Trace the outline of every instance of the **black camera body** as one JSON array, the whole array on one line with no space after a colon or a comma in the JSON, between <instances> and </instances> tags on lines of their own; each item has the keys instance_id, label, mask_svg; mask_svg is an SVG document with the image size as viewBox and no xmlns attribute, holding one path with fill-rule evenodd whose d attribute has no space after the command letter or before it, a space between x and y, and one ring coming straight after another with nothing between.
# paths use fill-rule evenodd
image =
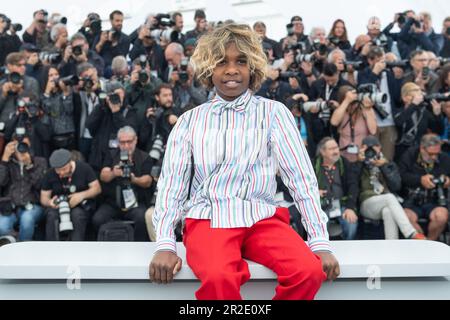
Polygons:
<instances>
[{"instance_id":1,"label":"black camera body","mask_svg":"<svg viewBox=\"0 0 450 320\"><path fill-rule=\"evenodd\" d=\"M439 206L443 207L447 207L447 201L444 190L445 189L444 186L446 180L444 175L442 175L438 177L433 177L432 182L434 185L435 183L435 189L437 196L437 202Z\"/></svg>"},{"instance_id":2,"label":"black camera body","mask_svg":"<svg viewBox=\"0 0 450 320\"><path fill-rule=\"evenodd\" d=\"M139 56L139 62L141 69L139 72L138 77L138 84L142 86L144 86L148 82L150 78L148 74L146 69L147 65L147 56L143 54Z\"/></svg>"},{"instance_id":3,"label":"black camera body","mask_svg":"<svg viewBox=\"0 0 450 320\"><path fill-rule=\"evenodd\" d=\"M121 104L121 100L120 95L116 93L113 93L108 95L110 103L114 105L118 105Z\"/></svg>"},{"instance_id":4,"label":"black camera body","mask_svg":"<svg viewBox=\"0 0 450 320\"><path fill-rule=\"evenodd\" d=\"M175 23L171 18L170 14L167 14L159 13L154 17L157 22L153 25L151 29L156 29L160 28L171 27L175 26Z\"/></svg>"},{"instance_id":5,"label":"black camera body","mask_svg":"<svg viewBox=\"0 0 450 320\"><path fill-rule=\"evenodd\" d=\"M56 84L58 84L61 80L65 86L74 86L78 84L79 83L79 79L78 76L74 75L72 75L56 80Z\"/></svg>"},{"instance_id":6,"label":"black camera body","mask_svg":"<svg viewBox=\"0 0 450 320\"><path fill-rule=\"evenodd\" d=\"M23 78L24 77L20 74L16 72L13 72L9 74L8 78L9 82L14 83L12 84L18 85L22 82Z\"/></svg>"},{"instance_id":7,"label":"black camera body","mask_svg":"<svg viewBox=\"0 0 450 320\"><path fill-rule=\"evenodd\" d=\"M447 92L447 94L443 93L434 93L436 94L432 94L425 96L424 100L427 102L432 102L430 101L435 100L438 102L446 102L450 101L450 96Z\"/></svg>"},{"instance_id":8,"label":"black camera body","mask_svg":"<svg viewBox=\"0 0 450 320\"><path fill-rule=\"evenodd\" d=\"M133 165L129 159L129 152L125 150L120 150L120 159L119 166L120 168L123 172L122 178L126 180L130 180L131 178L131 170Z\"/></svg>"},{"instance_id":9,"label":"black camera body","mask_svg":"<svg viewBox=\"0 0 450 320\"><path fill-rule=\"evenodd\" d=\"M17 101L17 110L19 113L19 115L28 113L31 117L37 117L39 114L39 107L37 103L33 101L26 102L22 99Z\"/></svg>"},{"instance_id":10,"label":"black camera body","mask_svg":"<svg viewBox=\"0 0 450 320\"><path fill-rule=\"evenodd\" d=\"M388 112L380 105L386 103L388 98L387 94L380 92L375 84L364 84L357 87L358 101L361 102L366 98L369 98L374 104L374 109L381 119L385 119L389 116Z\"/></svg>"},{"instance_id":11,"label":"black camera body","mask_svg":"<svg viewBox=\"0 0 450 320\"><path fill-rule=\"evenodd\" d=\"M350 65L355 71L359 71L365 68L364 63L363 61L344 61L345 71L348 72Z\"/></svg>"},{"instance_id":12,"label":"black camera body","mask_svg":"<svg viewBox=\"0 0 450 320\"><path fill-rule=\"evenodd\" d=\"M61 63L63 59L63 55L59 52L54 53L46 52L41 52L39 55L39 59L42 61L52 65L57 65Z\"/></svg>"},{"instance_id":13,"label":"black camera body","mask_svg":"<svg viewBox=\"0 0 450 320\"><path fill-rule=\"evenodd\" d=\"M180 84L181 83L183 84L185 83L189 80L188 67L189 62L188 58L183 58L180 64L179 73L178 72Z\"/></svg>"},{"instance_id":14,"label":"black camera body","mask_svg":"<svg viewBox=\"0 0 450 320\"><path fill-rule=\"evenodd\" d=\"M409 63L409 61L407 60L399 60L401 61L386 62L386 68L390 69L397 68L406 69L408 67Z\"/></svg>"},{"instance_id":15,"label":"black camera body","mask_svg":"<svg viewBox=\"0 0 450 320\"><path fill-rule=\"evenodd\" d=\"M72 49L72 53L76 56L78 57L79 56L83 54L83 46L81 45L77 45L79 46L74 46Z\"/></svg>"},{"instance_id":16,"label":"black camera body","mask_svg":"<svg viewBox=\"0 0 450 320\"><path fill-rule=\"evenodd\" d=\"M372 40L372 44L375 46L383 48L387 51L389 49L388 46L389 42L387 36L383 33L380 34L380 35Z\"/></svg>"},{"instance_id":17,"label":"black camera body","mask_svg":"<svg viewBox=\"0 0 450 320\"><path fill-rule=\"evenodd\" d=\"M320 43L320 40L316 39L315 41L314 39L313 46L314 50L318 52L321 56L325 56L328 52L328 47L324 44Z\"/></svg>"},{"instance_id":18,"label":"black camera body","mask_svg":"<svg viewBox=\"0 0 450 320\"><path fill-rule=\"evenodd\" d=\"M82 90L86 91L88 90L92 90L92 89L94 86L94 82L91 77L84 77L79 80L83 81L83 85Z\"/></svg>"},{"instance_id":19,"label":"black camera body","mask_svg":"<svg viewBox=\"0 0 450 320\"><path fill-rule=\"evenodd\" d=\"M28 153L30 150L29 146L24 141L24 140L26 136L26 131L24 127L17 127L15 131L15 137L18 143L17 143L16 147L16 151L23 154L26 153Z\"/></svg>"},{"instance_id":20,"label":"black camera body","mask_svg":"<svg viewBox=\"0 0 450 320\"><path fill-rule=\"evenodd\" d=\"M373 147L369 147L365 150L364 155L364 163L366 166L370 166L372 165L372 161L375 161L380 159L380 155L379 154Z\"/></svg>"}]
</instances>

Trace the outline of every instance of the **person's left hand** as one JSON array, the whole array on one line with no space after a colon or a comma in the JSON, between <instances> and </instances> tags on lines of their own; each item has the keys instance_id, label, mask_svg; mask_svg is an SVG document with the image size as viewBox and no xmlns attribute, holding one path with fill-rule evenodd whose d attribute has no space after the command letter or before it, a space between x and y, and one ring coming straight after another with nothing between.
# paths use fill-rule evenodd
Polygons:
<instances>
[{"instance_id":1,"label":"person's left hand","mask_svg":"<svg viewBox=\"0 0 450 320\"><path fill-rule=\"evenodd\" d=\"M74 193L69 195L69 204L71 208L75 208L77 206L82 202L84 201L84 199L81 193Z\"/></svg>"},{"instance_id":2,"label":"person's left hand","mask_svg":"<svg viewBox=\"0 0 450 320\"><path fill-rule=\"evenodd\" d=\"M340 275L340 269L339 264L337 260L332 253L325 251L319 251L314 253L321 258L323 270L327 275L327 280L333 281L334 280Z\"/></svg>"},{"instance_id":3,"label":"person's left hand","mask_svg":"<svg viewBox=\"0 0 450 320\"><path fill-rule=\"evenodd\" d=\"M383 157L379 158L381 159L377 159L372 161L373 165L375 165L377 167L381 167L387 163L387 159L386 159Z\"/></svg>"}]
</instances>

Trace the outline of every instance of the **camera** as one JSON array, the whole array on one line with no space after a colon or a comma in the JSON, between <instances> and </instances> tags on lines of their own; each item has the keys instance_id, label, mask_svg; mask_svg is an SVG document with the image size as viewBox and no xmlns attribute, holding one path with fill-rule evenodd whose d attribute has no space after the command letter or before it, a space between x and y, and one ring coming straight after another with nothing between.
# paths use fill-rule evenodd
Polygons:
<instances>
[{"instance_id":1,"label":"camera","mask_svg":"<svg viewBox=\"0 0 450 320\"><path fill-rule=\"evenodd\" d=\"M16 85L20 84L23 79L23 76L20 74L16 72L13 72L9 74L8 78L9 82L10 82Z\"/></svg>"},{"instance_id":2,"label":"camera","mask_svg":"<svg viewBox=\"0 0 450 320\"><path fill-rule=\"evenodd\" d=\"M371 162L379 159L380 157L379 155L373 147L369 147L365 150L364 155L364 163L366 166L370 166L372 165Z\"/></svg>"},{"instance_id":3,"label":"camera","mask_svg":"<svg viewBox=\"0 0 450 320\"><path fill-rule=\"evenodd\" d=\"M120 150L120 159L119 166L121 170L122 168L123 173L122 177L125 179L131 179L131 171L132 165L129 159L129 152L126 150Z\"/></svg>"},{"instance_id":4,"label":"camera","mask_svg":"<svg viewBox=\"0 0 450 320\"><path fill-rule=\"evenodd\" d=\"M84 77L79 80L83 81L83 85L82 90L86 91L88 90L92 90L92 89L94 86L94 81L89 77Z\"/></svg>"},{"instance_id":5,"label":"camera","mask_svg":"<svg viewBox=\"0 0 450 320\"><path fill-rule=\"evenodd\" d=\"M189 59L187 58L183 58L180 64L180 69L178 74L180 83L184 84L185 83L189 80L188 69Z\"/></svg>"},{"instance_id":6,"label":"camera","mask_svg":"<svg viewBox=\"0 0 450 320\"><path fill-rule=\"evenodd\" d=\"M300 41L294 44L289 44L287 47L287 51L294 51L301 50L299 51L305 52L307 48L307 46L305 42L304 41Z\"/></svg>"},{"instance_id":7,"label":"camera","mask_svg":"<svg viewBox=\"0 0 450 320\"><path fill-rule=\"evenodd\" d=\"M428 79L430 75L431 71L432 70L428 67L424 67L422 70L422 78L424 81Z\"/></svg>"},{"instance_id":8,"label":"camera","mask_svg":"<svg viewBox=\"0 0 450 320\"><path fill-rule=\"evenodd\" d=\"M390 114L380 105L386 103L388 98L387 94L380 92L375 84L365 84L361 85L357 88L358 100L361 103L366 97L370 99L374 104L374 109L381 119L386 119Z\"/></svg>"},{"instance_id":9,"label":"camera","mask_svg":"<svg viewBox=\"0 0 450 320\"><path fill-rule=\"evenodd\" d=\"M287 79L292 78L299 77L301 73L297 72L282 72L279 74L279 78L282 80L289 80Z\"/></svg>"},{"instance_id":10,"label":"camera","mask_svg":"<svg viewBox=\"0 0 450 320\"><path fill-rule=\"evenodd\" d=\"M388 39L386 35L382 33L380 35L372 40L372 44L375 46L383 48L387 50L388 48Z\"/></svg>"},{"instance_id":11,"label":"camera","mask_svg":"<svg viewBox=\"0 0 450 320\"><path fill-rule=\"evenodd\" d=\"M26 135L26 131L24 127L17 127L15 131L15 136L17 140L16 151L23 154L29 152L29 148L28 144L24 143L24 139Z\"/></svg>"},{"instance_id":12,"label":"camera","mask_svg":"<svg viewBox=\"0 0 450 320\"><path fill-rule=\"evenodd\" d=\"M315 39L313 43L313 47L315 51L318 51L321 56L325 56L327 54L328 50L327 46L324 44L320 43L320 41L319 39Z\"/></svg>"},{"instance_id":13,"label":"camera","mask_svg":"<svg viewBox=\"0 0 450 320\"><path fill-rule=\"evenodd\" d=\"M313 63L316 59L314 54L303 54L299 53L295 58L296 63L300 64L302 62L306 62Z\"/></svg>"},{"instance_id":14,"label":"camera","mask_svg":"<svg viewBox=\"0 0 450 320\"><path fill-rule=\"evenodd\" d=\"M401 13L397 13L398 17L397 19L397 23L401 24L401 25L405 24L407 17L405 12Z\"/></svg>"},{"instance_id":15,"label":"camera","mask_svg":"<svg viewBox=\"0 0 450 320\"><path fill-rule=\"evenodd\" d=\"M353 67L353 70L358 71L362 70L364 67L364 62L360 61L344 61L345 71L348 72L349 66Z\"/></svg>"},{"instance_id":16,"label":"camera","mask_svg":"<svg viewBox=\"0 0 450 320\"><path fill-rule=\"evenodd\" d=\"M113 28L111 29L110 29L109 33L111 34L111 38L113 42L115 42L119 41L120 36L121 32Z\"/></svg>"},{"instance_id":17,"label":"camera","mask_svg":"<svg viewBox=\"0 0 450 320\"><path fill-rule=\"evenodd\" d=\"M171 27L175 26L175 23L171 18L170 14L165 14L159 13L154 17L157 22L154 26L155 28L166 27Z\"/></svg>"},{"instance_id":18,"label":"camera","mask_svg":"<svg viewBox=\"0 0 450 320\"><path fill-rule=\"evenodd\" d=\"M395 68L399 68L406 69L408 67L409 61L407 60L399 60L401 61L386 62L386 68L392 69Z\"/></svg>"},{"instance_id":19,"label":"camera","mask_svg":"<svg viewBox=\"0 0 450 320\"><path fill-rule=\"evenodd\" d=\"M48 12L46 10L42 9L38 11L36 11L42 13L44 17L45 18L37 21L40 23L47 24L48 20Z\"/></svg>"},{"instance_id":20,"label":"camera","mask_svg":"<svg viewBox=\"0 0 450 320\"><path fill-rule=\"evenodd\" d=\"M287 35L290 37L294 35L294 28L292 23L290 23L286 25Z\"/></svg>"},{"instance_id":21,"label":"camera","mask_svg":"<svg viewBox=\"0 0 450 320\"><path fill-rule=\"evenodd\" d=\"M146 70L147 64L147 59L146 55L140 55L139 60L139 62L141 69L138 75L138 83L142 85L142 86L146 84L148 82L149 78L149 76Z\"/></svg>"},{"instance_id":22,"label":"camera","mask_svg":"<svg viewBox=\"0 0 450 320\"><path fill-rule=\"evenodd\" d=\"M442 93L434 93L436 94L432 94L425 96L424 100L427 102L432 102L430 101L435 100L438 102L446 102L450 101L450 95Z\"/></svg>"},{"instance_id":23,"label":"camera","mask_svg":"<svg viewBox=\"0 0 450 320\"><path fill-rule=\"evenodd\" d=\"M57 53L41 52L39 55L39 59L44 62L47 62L48 64L55 65L59 64L63 60L63 56L61 53Z\"/></svg>"},{"instance_id":24,"label":"camera","mask_svg":"<svg viewBox=\"0 0 450 320\"><path fill-rule=\"evenodd\" d=\"M90 23L89 27L93 34L99 34L102 30L102 22L97 14L93 13L92 13L88 15L88 20L89 18Z\"/></svg>"},{"instance_id":25,"label":"camera","mask_svg":"<svg viewBox=\"0 0 450 320\"><path fill-rule=\"evenodd\" d=\"M0 15L0 16L6 24L6 26L3 32L5 33L6 32L11 29L15 32L18 32L22 30L23 28L23 26L19 23L12 23L11 19L6 16L7 15L1 14Z\"/></svg>"},{"instance_id":26,"label":"camera","mask_svg":"<svg viewBox=\"0 0 450 320\"><path fill-rule=\"evenodd\" d=\"M445 207L447 206L447 202L444 190L445 188L444 189L445 180L446 180L444 175L442 175L438 177L433 177L432 182L436 186L435 189L437 193L437 201L439 206Z\"/></svg>"},{"instance_id":27,"label":"camera","mask_svg":"<svg viewBox=\"0 0 450 320\"><path fill-rule=\"evenodd\" d=\"M67 86L74 86L78 84L79 83L79 79L78 76L74 75L72 75L56 80L56 83L59 83L61 81Z\"/></svg>"},{"instance_id":28,"label":"camera","mask_svg":"<svg viewBox=\"0 0 450 320\"><path fill-rule=\"evenodd\" d=\"M27 112L29 113L30 117L37 117L39 114L39 107L37 103L32 101L28 102L25 102L25 101L21 99L17 101L17 109L19 113L20 114L24 114Z\"/></svg>"},{"instance_id":29,"label":"camera","mask_svg":"<svg viewBox=\"0 0 450 320\"><path fill-rule=\"evenodd\" d=\"M163 138L161 135L157 135L154 140L152 147L149 153L149 156L153 159L157 160L157 161L161 159L161 157L164 152L164 143Z\"/></svg>"},{"instance_id":30,"label":"camera","mask_svg":"<svg viewBox=\"0 0 450 320\"><path fill-rule=\"evenodd\" d=\"M303 103L303 108L305 112L309 112L312 108L319 108L319 112L331 112L331 107L332 107L331 103L330 103L326 101L314 101L312 102L307 102Z\"/></svg>"},{"instance_id":31,"label":"camera","mask_svg":"<svg viewBox=\"0 0 450 320\"><path fill-rule=\"evenodd\" d=\"M121 100L120 95L116 93L113 93L108 95L109 99L109 102L113 105L117 105L121 104Z\"/></svg>"},{"instance_id":32,"label":"camera","mask_svg":"<svg viewBox=\"0 0 450 320\"><path fill-rule=\"evenodd\" d=\"M408 198L411 199L415 206L421 207L426 203L427 197L427 191L419 187L413 190L409 190L409 193Z\"/></svg>"},{"instance_id":33,"label":"camera","mask_svg":"<svg viewBox=\"0 0 450 320\"><path fill-rule=\"evenodd\" d=\"M326 196L322 197L321 198L321 207L324 212L328 213L332 208L332 199Z\"/></svg>"},{"instance_id":34,"label":"camera","mask_svg":"<svg viewBox=\"0 0 450 320\"><path fill-rule=\"evenodd\" d=\"M336 47L338 47L341 41L338 37L334 36L330 36L329 38L328 36L328 41L333 45Z\"/></svg>"},{"instance_id":35,"label":"camera","mask_svg":"<svg viewBox=\"0 0 450 320\"><path fill-rule=\"evenodd\" d=\"M64 194L63 195L59 195L55 201L55 204L59 206L58 210L59 212L60 219L59 230L60 233L65 233L73 231L73 224L70 216L71 210L70 208L68 195Z\"/></svg>"},{"instance_id":36,"label":"camera","mask_svg":"<svg viewBox=\"0 0 450 320\"><path fill-rule=\"evenodd\" d=\"M78 57L79 56L83 54L83 49L82 45L77 45L79 46L74 46L72 49L72 53L76 56Z\"/></svg>"},{"instance_id":37,"label":"camera","mask_svg":"<svg viewBox=\"0 0 450 320\"><path fill-rule=\"evenodd\" d=\"M413 19L413 26L414 26L419 29L422 28L423 23L420 21Z\"/></svg>"},{"instance_id":38,"label":"camera","mask_svg":"<svg viewBox=\"0 0 450 320\"><path fill-rule=\"evenodd\" d=\"M440 61L440 65L441 67L445 66L445 65L450 63L450 58L438 57L439 63Z\"/></svg>"}]
</instances>

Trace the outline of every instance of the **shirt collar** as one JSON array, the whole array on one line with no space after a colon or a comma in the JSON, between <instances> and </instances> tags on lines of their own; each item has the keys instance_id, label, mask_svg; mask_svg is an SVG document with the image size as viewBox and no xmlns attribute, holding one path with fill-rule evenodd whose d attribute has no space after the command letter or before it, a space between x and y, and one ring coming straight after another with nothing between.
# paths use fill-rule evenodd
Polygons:
<instances>
[{"instance_id":1,"label":"shirt collar","mask_svg":"<svg viewBox=\"0 0 450 320\"><path fill-rule=\"evenodd\" d=\"M252 93L248 88L247 91L233 101L227 101L225 100L217 94L215 98L212 101L212 107L213 105L212 111L217 114L222 114L225 110L229 109L233 109L234 111L242 113L246 110L251 100L252 96Z\"/></svg>"}]
</instances>

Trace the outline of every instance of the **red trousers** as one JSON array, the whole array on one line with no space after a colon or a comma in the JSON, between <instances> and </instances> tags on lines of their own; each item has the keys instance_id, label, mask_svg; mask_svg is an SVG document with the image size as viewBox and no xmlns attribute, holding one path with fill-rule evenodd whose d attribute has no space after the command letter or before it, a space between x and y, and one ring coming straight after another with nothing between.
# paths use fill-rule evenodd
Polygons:
<instances>
[{"instance_id":1,"label":"red trousers","mask_svg":"<svg viewBox=\"0 0 450 320\"><path fill-rule=\"evenodd\" d=\"M216 229L210 228L210 220L186 219L183 241L185 245L187 263L201 282L201 286L196 293L196 298L200 300L241 300L240 286L250 279L250 275L246 259L259 263L274 271L277 275L278 285L273 299L286 300L313 300L326 276L323 270L320 257L314 254L299 235L289 226L289 211L285 208L279 208L273 217L258 222L250 228L236 228Z\"/></svg>"}]
</instances>

